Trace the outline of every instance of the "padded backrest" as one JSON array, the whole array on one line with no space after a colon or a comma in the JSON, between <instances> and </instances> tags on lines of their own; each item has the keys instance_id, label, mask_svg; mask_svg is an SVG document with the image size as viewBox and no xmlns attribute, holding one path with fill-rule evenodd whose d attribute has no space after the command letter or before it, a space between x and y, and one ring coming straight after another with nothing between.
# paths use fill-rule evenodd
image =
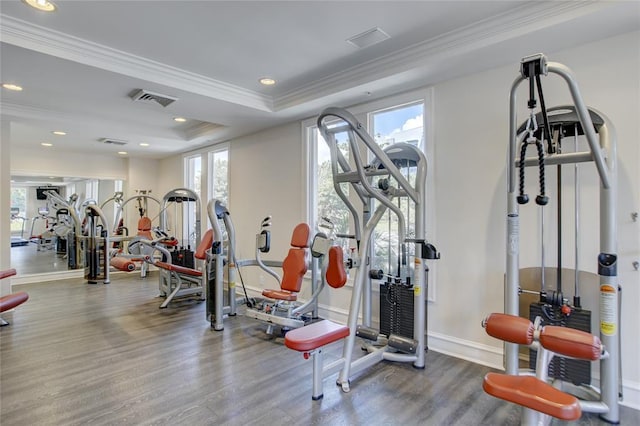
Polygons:
<instances>
[{"instance_id":1,"label":"padded backrest","mask_svg":"<svg viewBox=\"0 0 640 426\"><path fill-rule=\"evenodd\" d=\"M283 276L281 284L281 289L296 293L300 291L303 277L307 270L307 261L306 250L301 248L291 248L289 251L287 256L283 262L282 268L283 270Z\"/></svg>"},{"instance_id":2,"label":"padded backrest","mask_svg":"<svg viewBox=\"0 0 640 426\"><path fill-rule=\"evenodd\" d=\"M139 219L137 227L138 231L150 231L152 228L152 223L151 219L145 216Z\"/></svg>"},{"instance_id":3,"label":"padded backrest","mask_svg":"<svg viewBox=\"0 0 640 426\"><path fill-rule=\"evenodd\" d=\"M149 240L154 240L153 236L151 232L152 224L151 219L145 216L146 217L141 217L138 221L138 226L137 236Z\"/></svg>"},{"instance_id":4,"label":"padded backrest","mask_svg":"<svg viewBox=\"0 0 640 426\"><path fill-rule=\"evenodd\" d=\"M326 281L332 288L339 288L345 285L347 277L344 267L343 248L339 246L331 246L328 252L328 264L326 274Z\"/></svg>"},{"instance_id":5,"label":"padded backrest","mask_svg":"<svg viewBox=\"0 0 640 426\"><path fill-rule=\"evenodd\" d=\"M213 230L209 229L202 238L200 243L197 247L194 256L198 259L202 260L206 259L206 251L212 247L213 239Z\"/></svg>"},{"instance_id":6,"label":"padded backrest","mask_svg":"<svg viewBox=\"0 0 640 426\"><path fill-rule=\"evenodd\" d=\"M283 276L281 284L281 289L296 293L300 291L302 283L303 277L307 270L307 249L309 245L310 227L305 223L300 223L294 229L292 234L291 243L292 248L289 251L287 256L283 262L282 268L283 270Z\"/></svg>"},{"instance_id":7,"label":"padded backrest","mask_svg":"<svg viewBox=\"0 0 640 426\"><path fill-rule=\"evenodd\" d=\"M0 279L3 279L12 276L16 275L16 273L17 273L15 268L13 268L9 269L0 271Z\"/></svg>"},{"instance_id":8,"label":"padded backrest","mask_svg":"<svg viewBox=\"0 0 640 426\"><path fill-rule=\"evenodd\" d=\"M291 246L299 248L308 248L309 246L310 227L305 223L299 223L294 229L291 240Z\"/></svg>"}]
</instances>

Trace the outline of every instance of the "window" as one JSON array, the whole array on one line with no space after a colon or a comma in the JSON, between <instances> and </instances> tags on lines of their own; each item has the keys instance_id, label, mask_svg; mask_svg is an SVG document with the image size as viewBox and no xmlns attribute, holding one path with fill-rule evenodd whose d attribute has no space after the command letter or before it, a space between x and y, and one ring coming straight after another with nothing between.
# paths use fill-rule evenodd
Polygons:
<instances>
[{"instance_id":1,"label":"window","mask_svg":"<svg viewBox=\"0 0 640 426\"><path fill-rule=\"evenodd\" d=\"M429 123L430 103L431 96L430 91L397 96L354 108L347 108L362 124L367 123L367 131L382 148L394 144L402 142L418 146L430 159L432 150L428 143L429 130L424 123ZM334 190L331 169L329 150L318 129L315 118L303 122L304 136L307 142L307 156L308 196L307 200L308 218L310 225L316 228L321 216L327 216L335 223L337 233L353 232L352 219L346 207ZM374 261L372 268L383 269L385 273L396 274L398 270L399 245L397 217L392 213L387 213L381 220L376 228L372 242ZM407 228L407 238L415 238L415 207L405 198L395 200L405 216ZM416 172L415 168L406 168L401 171L411 184L415 182ZM345 153L347 137L343 139L338 136L338 145ZM427 212L434 212L435 208L427 199ZM429 301L434 299L433 286L429 286ZM361 201L353 200L356 207L361 206ZM349 184L342 183L346 194ZM414 246L409 243L410 257ZM349 242L349 246L355 246L355 242ZM429 168L428 174L432 177L432 172Z\"/></svg>"},{"instance_id":2,"label":"window","mask_svg":"<svg viewBox=\"0 0 640 426\"><path fill-rule=\"evenodd\" d=\"M201 155L199 154L193 156L185 157L184 162L184 181L185 187L190 189L200 195L201 183Z\"/></svg>"},{"instance_id":3,"label":"window","mask_svg":"<svg viewBox=\"0 0 640 426\"><path fill-rule=\"evenodd\" d=\"M185 202L180 204L182 211L176 214L175 221L179 218L182 222L182 232L180 240L183 246L195 248L197 246L196 235L196 202ZM201 154L189 156L184 158L184 181L185 187L194 191L199 198L201 197ZM201 209L206 207L206 202L201 201ZM204 218L201 215L201 220ZM204 223L207 223L205 218Z\"/></svg>"},{"instance_id":4,"label":"window","mask_svg":"<svg viewBox=\"0 0 640 426\"><path fill-rule=\"evenodd\" d=\"M27 188L23 187L11 187L11 221L10 230L12 234L19 234L23 237L26 219L27 203Z\"/></svg>"},{"instance_id":5,"label":"window","mask_svg":"<svg viewBox=\"0 0 640 426\"><path fill-rule=\"evenodd\" d=\"M214 199L219 200L228 206L229 197L228 196L228 174L229 152L228 146L226 145L208 153L208 196L209 200Z\"/></svg>"},{"instance_id":6,"label":"window","mask_svg":"<svg viewBox=\"0 0 640 426\"><path fill-rule=\"evenodd\" d=\"M329 148L316 126L307 127L307 135L311 156L309 179L311 197L309 197L309 225L316 230L321 218L328 218L334 225L334 231L338 234L345 234L349 233L350 218L349 211L335 191L332 176ZM339 148L348 160L347 135L346 133L336 135ZM341 183L342 188L345 194L349 195L349 184ZM350 246L346 240L343 245L345 250Z\"/></svg>"},{"instance_id":7,"label":"window","mask_svg":"<svg viewBox=\"0 0 640 426\"><path fill-rule=\"evenodd\" d=\"M98 180L88 180L86 183L85 201L90 201L88 200L97 201L98 199L99 184Z\"/></svg>"},{"instance_id":8,"label":"window","mask_svg":"<svg viewBox=\"0 0 640 426\"><path fill-rule=\"evenodd\" d=\"M375 140L382 148L402 142L414 145L424 150L424 101L402 105L369 113L370 128ZM388 211L375 228L372 247L374 251L372 269L380 269L394 275L399 275L401 266L398 262L401 251L400 242L398 238L398 220L395 214ZM397 199L397 205L404 214L406 225L406 238L415 238L415 204L405 197ZM415 168L403 168L404 175L411 184L415 185L416 172ZM407 244L408 256L413 256L414 244Z\"/></svg>"}]
</instances>

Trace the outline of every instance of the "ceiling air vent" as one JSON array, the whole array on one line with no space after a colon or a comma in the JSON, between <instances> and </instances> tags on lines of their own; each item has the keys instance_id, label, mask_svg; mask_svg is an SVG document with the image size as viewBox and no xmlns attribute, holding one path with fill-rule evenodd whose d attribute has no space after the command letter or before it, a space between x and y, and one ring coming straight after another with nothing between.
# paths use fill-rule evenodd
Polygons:
<instances>
[{"instance_id":1,"label":"ceiling air vent","mask_svg":"<svg viewBox=\"0 0 640 426\"><path fill-rule=\"evenodd\" d=\"M375 27L366 31L356 35L346 40L349 43L360 49L379 43L390 38L388 34L378 27Z\"/></svg>"},{"instance_id":2,"label":"ceiling air vent","mask_svg":"<svg viewBox=\"0 0 640 426\"><path fill-rule=\"evenodd\" d=\"M105 144L118 145L120 146L128 144L127 143L127 141L110 138L99 138L98 141Z\"/></svg>"},{"instance_id":3,"label":"ceiling air vent","mask_svg":"<svg viewBox=\"0 0 640 426\"><path fill-rule=\"evenodd\" d=\"M148 103L152 102L156 102L165 107L178 100L178 98L153 92L143 89L135 89L130 95L133 101L138 101Z\"/></svg>"}]
</instances>

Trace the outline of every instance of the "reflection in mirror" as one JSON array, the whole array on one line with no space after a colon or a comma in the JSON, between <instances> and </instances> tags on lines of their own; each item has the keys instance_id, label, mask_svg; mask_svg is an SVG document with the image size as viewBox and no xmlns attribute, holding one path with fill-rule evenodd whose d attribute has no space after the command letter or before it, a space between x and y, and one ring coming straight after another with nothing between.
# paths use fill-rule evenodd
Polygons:
<instances>
[{"instance_id":1,"label":"reflection in mirror","mask_svg":"<svg viewBox=\"0 0 640 426\"><path fill-rule=\"evenodd\" d=\"M70 232L75 226L73 216L77 215L81 221L84 214L82 206L89 204L98 204L109 199L118 191L122 191L122 180L103 180L72 177L11 176L11 267L16 269L19 276L66 271L85 267L72 252L73 241L69 239ZM115 204L105 205L104 213L111 222L115 216ZM68 211L73 208L75 212Z\"/></svg>"}]
</instances>

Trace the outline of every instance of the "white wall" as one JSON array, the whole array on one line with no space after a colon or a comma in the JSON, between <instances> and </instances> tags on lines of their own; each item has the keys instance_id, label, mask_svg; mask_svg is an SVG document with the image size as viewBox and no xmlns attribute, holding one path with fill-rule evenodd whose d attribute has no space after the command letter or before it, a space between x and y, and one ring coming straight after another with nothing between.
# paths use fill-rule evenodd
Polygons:
<instances>
[{"instance_id":1,"label":"white wall","mask_svg":"<svg viewBox=\"0 0 640 426\"><path fill-rule=\"evenodd\" d=\"M112 156L96 155L89 155L72 152L60 152L49 149L23 149L13 146L11 154L11 173L15 175L78 177L98 179L127 179L126 159Z\"/></svg>"},{"instance_id":2,"label":"white wall","mask_svg":"<svg viewBox=\"0 0 640 426\"><path fill-rule=\"evenodd\" d=\"M237 244L238 256L242 258L253 257L255 248L255 237L261 220L268 215L272 215L272 241L270 257L281 260L286 256L293 228L299 223L307 219L302 210L305 193L305 181L302 175L302 149L300 124L295 122L236 140L231 143L229 159L230 168L229 207L239 238Z\"/></svg>"}]
</instances>

